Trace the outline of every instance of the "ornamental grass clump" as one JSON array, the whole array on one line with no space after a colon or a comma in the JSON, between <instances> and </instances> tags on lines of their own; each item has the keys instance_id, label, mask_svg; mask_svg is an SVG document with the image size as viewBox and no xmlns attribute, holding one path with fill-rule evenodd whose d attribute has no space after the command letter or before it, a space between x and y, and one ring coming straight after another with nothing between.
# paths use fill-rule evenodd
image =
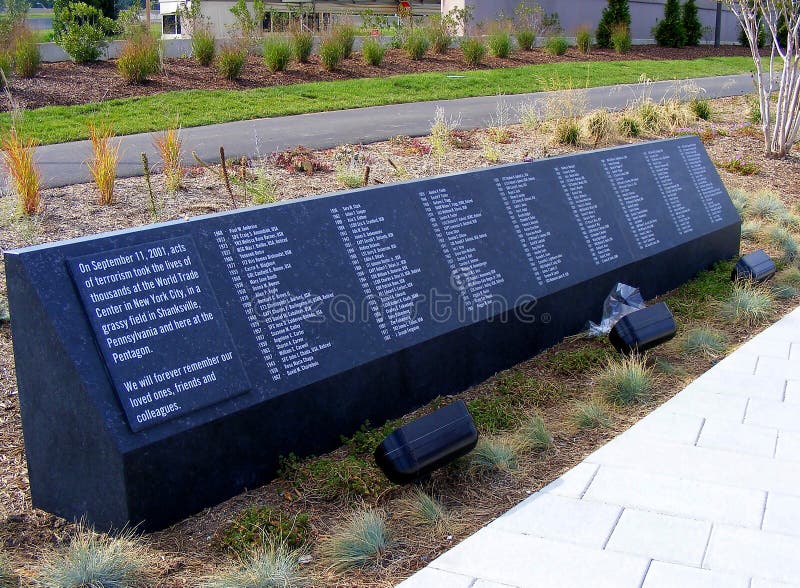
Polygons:
<instances>
[{"instance_id":1,"label":"ornamental grass clump","mask_svg":"<svg viewBox=\"0 0 800 588\"><path fill-rule=\"evenodd\" d=\"M27 29L24 29L17 33L13 41L12 58L15 73L20 77L27 78L33 78L39 70L40 62L40 55L34 34Z\"/></svg>"},{"instance_id":2,"label":"ornamental grass clump","mask_svg":"<svg viewBox=\"0 0 800 588\"><path fill-rule=\"evenodd\" d=\"M587 25L583 25L576 30L576 45L579 51L584 54L588 54L591 50L592 38L592 34L590 29Z\"/></svg>"},{"instance_id":3,"label":"ornamental grass clump","mask_svg":"<svg viewBox=\"0 0 800 588\"><path fill-rule=\"evenodd\" d=\"M228 80L234 81L240 79L247 57L247 52L246 48L235 45L225 45L220 50L216 62L216 66L219 73Z\"/></svg>"},{"instance_id":4,"label":"ornamental grass clump","mask_svg":"<svg viewBox=\"0 0 800 588\"><path fill-rule=\"evenodd\" d=\"M113 132L111 127L107 125L96 125L92 122L89 126L90 139L92 148L92 157L87 164L91 175L98 189L99 195L98 203L102 205L108 205L114 203L114 185L116 177L116 171L119 158L120 141L112 142Z\"/></svg>"},{"instance_id":5,"label":"ornamental grass clump","mask_svg":"<svg viewBox=\"0 0 800 588\"><path fill-rule=\"evenodd\" d=\"M404 44L404 48L410 59L416 61L421 60L428 49L430 44L427 36L424 31L418 29L409 33Z\"/></svg>"},{"instance_id":6,"label":"ornamental grass clump","mask_svg":"<svg viewBox=\"0 0 800 588\"><path fill-rule=\"evenodd\" d=\"M614 118L610 111L603 109L599 109L587 115L584 119L584 123L587 135L594 144L596 146L613 139L615 135L616 126Z\"/></svg>"},{"instance_id":7,"label":"ornamental grass clump","mask_svg":"<svg viewBox=\"0 0 800 588\"><path fill-rule=\"evenodd\" d=\"M294 57L299 63L308 63L311 54L313 50L313 34L309 31L305 31L297 29L291 32L291 46Z\"/></svg>"},{"instance_id":8,"label":"ornamental grass clump","mask_svg":"<svg viewBox=\"0 0 800 588\"><path fill-rule=\"evenodd\" d=\"M699 119L707 121L711 119L712 114L710 100L695 97L690 100L689 106L694 115Z\"/></svg>"},{"instance_id":9,"label":"ornamental grass clump","mask_svg":"<svg viewBox=\"0 0 800 588\"><path fill-rule=\"evenodd\" d=\"M797 241L791 232L785 228L780 226L774 226L769 229L767 236L770 243L782 251L782 256L781 260L786 263L790 263L797 260L799 247Z\"/></svg>"},{"instance_id":10,"label":"ornamental grass clump","mask_svg":"<svg viewBox=\"0 0 800 588\"><path fill-rule=\"evenodd\" d=\"M466 63L470 66L475 67L481 64L486 52L486 47L483 42L476 38L468 37L461 41L460 46Z\"/></svg>"},{"instance_id":11,"label":"ornamental grass clump","mask_svg":"<svg viewBox=\"0 0 800 588\"><path fill-rule=\"evenodd\" d=\"M603 404L597 401L591 400L587 401L580 401L576 402L573 415L573 420L576 426L581 429L607 428L611 426L611 417Z\"/></svg>"},{"instance_id":12,"label":"ornamental grass clump","mask_svg":"<svg viewBox=\"0 0 800 588\"><path fill-rule=\"evenodd\" d=\"M500 26L498 26L491 29L488 35L487 43L491 56L498 58L507 58L511 53L513 46L513 42L511 34L507 28Z\"/></svg>"},{"instance_id":13,"label":"ornamental grass clump","mask_svg":"<svg viewBox=\"0 0 800 588\"><path fill-rule=\"evenodd\" d=\"M403 512L407 512L410 519L415 526L432 528L438 531L444 531L450 522L450 517L440 501L417 487L411 495L402 501Z\"/></svg>"},{"instance_id":14,"label":"ornamental grass clump","mask_svg":"<svg viewBox=\"0 0 800 588\"><path fill-rule=\"evenodd\" d=\"M610 361L605 368L599 375L597 381L598 388L604 393L606 399L612 403L624 405L637 403L647 399L652 395L655 385L655 380L651 369L647 366L643 357L636 355L632 355L623 359Z\"/></svg>"},{"instance_id":15,"label":"ornamental grass clump","mask_svg":"<svg viewBox=\"0 0 800 588\"><path fill-rule=\"evenodd\" d=\"M80 524L76 533L67 546L45 553L35 578L37 583L50 588L148 588L154 585L158 561L154 554L130 531L126 531L115 537L99 534Z\"/></svg>"},{"instance_id":16,"label":"ornamental grass clump","mask_svg":"<svg viewBox=\"0 0 800 588\"><path fill-rule=\"evenodd\" d=\"M542 417L538 414L533 414L523 426L520 431L520 442L527 448L536 451L543 451L553 446L553 438L548 429Z\"/></svg>"},{"instance_id":17,"label":"ornamental grass clump","mask_svg":"<svg viewBox=\"0 0 800 588\"><path fill-rule=\"evenodd\" d=\"M429 23L426 29L426 34L428 37L432 51L438 54L446 54L453 40L454 27L455 25L453 19L448 15L432 15L429 20Z\"/></svg>"},{"instance_id":18,"label":"ornamental grass clump","mask_svg":"<svg viewBox=\"0 0 800 588\"><path fill-rule=\"evenodd\" d=\"M158 42L146 28L137 27L124 42L120 55L117 61L117 68L121 76L130 84L142 84L152 75L159 71L160 65Z\"/></svg>"},{"instance_id":19,"label":"ornamental grass clump","mask_svg":"<svg viewBox=\"0 0 800 588\"><path fill-rule=\"evenodd\" d=\"M376 38L368 38L364 40L362 47L362 56L365 63L372 66L377 67L381 65L385 55L385 49Z\"/></svg>"},{"instance_id":20,"label":"ornamental grass clump","mask_svg":"<svg viewBox=\"0 0 800 588\"><path fill-rule=\"evenodd\" d=\"M332 30L332 35L340 44L342 52L342 59L346 59L351 56L357 31L355 27L348 23L335 24Z\"/></svg>"},{"instance_id":21,"label":"ornamental grass clump","mask_svg":"<svg viewBox=\"0 0 800 588\"><path fill-rule=\"evenodd\" d=\"M578 120L574 118L569 117L567 118L562 118L556 121L554 129L554 139L557 144L561 145L578 146L580 142L580 128Z\"/></svg>"},{"instance_id":22,"label":"ornamental grass clump","mask_svg":"<svg viewBox=\"0 0 800 588\"><path fill-rule=\"evenodd\" d=\"M568 41L562 36L555 35L548 38L545 44L545 50L550 54L558 56L564 55L569 47Z\"/></svg>"},{"instance_id":23,"label":"ornamental grass clump","mask_svg":"<svg viewBox=\"0 0 800 588\"><path fill-rule=\"evenodd\" d=\"M758 220L749 220L742 223L741 230L741 236L743 240L752 241L757 241L763 229L763 223Z\"/></svg>"},{"instance_id":24,"label":"ornamental grass clump","mask_svg":"<svg viewBox=\"0 0 800 588\"><path fill-rule=\"evenodd\" d=\"M171 194L176 192L180 187L184 172L181 161L182 157L182 141L180 137L180 131L177 127L163 131L154 140L154 144L163 162L163 171L166 191Z\"/></svg>"},{"instance_id":25,"label":"ornamental grass clump","mask_svg":"<svg viewBox=\"0 0 800 588\"><path fill-rule=\"evenodd\" d=\"M535 44L536 40L536 35L535 31L529 28L522 28L517 31L515 35L517 43L520 49L524 51L531 51Z\"/></svg>"},{"instance_id":26,"label":"ornamental grass clump","mask_svg":"<svg viewBox=\"0 0 800 588\"><path fill-rule=\"evenodd\" d=\"M470 472L479 476L501 473L510 473L517 470L518 462L516 447L507 441L496 439L480 439L475 449L467 456Z\"/></svg>"},{"instance_id":27,"label":"ornamental grass clump","mask_svg":"<svg viewBox=\"0 0 800 588\"><path fill-rule=\"evenodd\" d=\"M390 536L385 516L382 512L371 509L365 509L354 512L344 526L335 532L321 547L321 552L333 568L341 571L357 567L369 567L377 564L390 546Z\"/></svg>"},{"instance_id":28,"label":"ornamental grass clump","mask_svg":"<svg viewBox=\"0 0 800 588\"><path fill-rule=\"evenodd\" d=\"M34 161L34 151L37 144L33 139L22 139L13 126L2 142L3 157L6 168L10 177L12 186L18 198L18 211L24 215L32 215L38 213L41 209L41 179L39 170Z\"/></svg>"},{"instance_id":29,"label":"ornamental grass clump","mask_svg":"<svg viewBox=\"0 0 800 588\"><path fill-rule=\"evenodd\" d=\"M199 583L200 588L299 588L311 585L309 581L302 571L299 561L301 551L293 550L278 542L269 542L247 554L236 562L207 577Z\"/></svg>"},{"instance_id":30,"label":"ornamental grass clump","mask_svg":"<svg viewBox=\"0 0 800 588\"><path fill-rule=\"evenodd\" d=\"M731 321L743 323L749 326L760 324L771 316L774 306L773 298L770 292L763 287L743 282L734 285L730 298L723 304L721 310L723 317Z\"/></svg>"},{"instance_id":31,"label":"ornamental grass clump","mask_svg":"<svg viewBox=\"0 0 800 588\"><path fill-rule=\"evenodd\" d=\"M629 116L624 116L619 120L618 129L619 133L624 137L637 138L642 134L641 124L636 118Z\"/></svg>"},{"instance_id":32,"label":"ornamental grass clump","mask_svg":"<svg viewBox=\"0 0 800 588\"><path fill-rule=\"evenodd\" d=\"M751 201L748 208L748 212L753 217L769 221L773 221L778 220L781 216L787 212L786 208L781 199L776 195L768 191L759 192Z\"/></svg>"},{"instance_id":33,"label":"ornamental grass clump","mask_svg":"<svg viewBox=\"0 0 800 588\"><path fill-rule=\"evenodd\" d=\"M333 71L337 69L343 58L344 52L344 48L341 40L333 35L326 35L322 40L319 49L319 55L321 63L324 69L328 71Z\"/></svg>"},{"instance_id":34,"label":"ornamental grass clump","mask_svg":"<svg viewBox=\"0 0 800 588\"><path fill-rule=\"evenodd\" d=\"M216 53L216 44L215 39L209 28L204 26L200 26L192 32L191 46L193 55L200 65L206 67L210 66Z\"/></svg>"},{"instance_id":35,"label":"ornamental grass clump","mask_svg":"<svg viewBox=\"0 0 800 588\"><path fill-rule=\"evenodd\" d=\"M683 343L683 349L685 353L693 355L701 354L711 358L715 358L723 354L727 347L727 339L725 333L707 327L693 328L687 332L686 337Z\"/></svg>"},{"instance_id":36,"label":"ornamental grass clump","mask_svg":"<svg viewBox=\"0 0 800 588\"><path fill-rule=\"evenodd\" d=\"M623 54L630 51L632 44L632 40L628 26L621 23L611 27L611 45L618 54Z\"/></svg>"},{"instance_id":37,"label":"ornamental grass clump","mask_svg":"<svg viewBox=\"0 0 800 588\"><path fill-rule=\"evenodd\" d=\"M288 38L282 35L270 35L265 38L262 46L263 52L263 59L266 66L271 72L285 71L291 61L293 50L292 44Z\"/></svg>"}]
</instances>

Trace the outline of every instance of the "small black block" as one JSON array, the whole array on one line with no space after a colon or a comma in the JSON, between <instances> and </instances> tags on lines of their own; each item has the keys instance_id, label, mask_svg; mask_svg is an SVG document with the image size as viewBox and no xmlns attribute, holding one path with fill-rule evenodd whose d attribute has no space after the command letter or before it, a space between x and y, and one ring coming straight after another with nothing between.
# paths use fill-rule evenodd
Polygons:
<instances>
[{"instance_id":1,"label":"small black block","mask_svg":"<svg viewBox=\"0 0 800 588\"><path fill-rule=\"evenodd\" d=\"M661 302L653 306L630 313L619 320L609 334L609 341L616 350L622 353L643 352L673 338L676 332L676 326L673 315L665 303Z\"/></svg>"},{"instance_id":2,"label":"small black block","mask_svg":"<svg viewBox=\"0 0 800 588\"><path fill-rule=\"evenodd\" d=\"M386 437L375 452L376 461L389 480L398 484L411 483L429 474L436 469L457 458L470 452L477 445L478 434L471 416L463 400L459 400L411 422L394 431Z\"/></svg>"},{"instance_id":3,"label":"small black block","mask_svg":"<svg viewBox=\"0 0 800 588\"><path fill-rule=\"evenodd\" d=\"M759 249L749 254L742 256L736 264L731 275L731 280L749 280L758 283L766 281L776 273L776 266L772 259L768 256L764 250Z\"/></svg>"}]
</instances>

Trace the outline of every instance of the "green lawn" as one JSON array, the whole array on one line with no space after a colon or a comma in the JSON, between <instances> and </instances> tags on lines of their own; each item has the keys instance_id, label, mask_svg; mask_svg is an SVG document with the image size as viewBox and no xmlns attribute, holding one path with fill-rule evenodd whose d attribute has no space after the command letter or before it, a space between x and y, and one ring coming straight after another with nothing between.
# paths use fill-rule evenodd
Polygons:
<instances>
[{"instance_id":1,"label":"green lawn","mask_svg":"<svg viewBox=\"0 0 800 588\"><path fill-rule=\"evenodd\" d=\"M754 66L750 57L722 57L680 61L641 61L556 63L515 68L441 73L414 74L333 82L321 82L239 91L212 91L198 90L173 92L147 97L121 99L69 107L46 107L25 112L17 128L24 136L35 137L42 145L88 138L87 126L90 121L109 122L117 134L159 131L174 125L177 116L182 127L187 127L241 120L410 102L503 94L515 94L561 88L636 83L642 74L654 80L668 80L749 72ZM10 126L10 116L3 113L0 117L0 130L5 131Z\"/></svg>"}]
</instances>

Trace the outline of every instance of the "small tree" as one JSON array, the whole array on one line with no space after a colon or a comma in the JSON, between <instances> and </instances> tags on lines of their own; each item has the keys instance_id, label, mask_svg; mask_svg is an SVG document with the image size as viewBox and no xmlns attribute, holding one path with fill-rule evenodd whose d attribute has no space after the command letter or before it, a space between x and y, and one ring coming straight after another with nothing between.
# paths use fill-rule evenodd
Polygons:
<instances>
[{"instance_id":1,"label":"small tree","mask_svg":"<svg viewBox=\"0 0 800 588\"><path fill-rule=\"evenodd\" d=\"M686 36L686 44L690 46L697 46L702 36L703 30L702 24L698 17L698 11L695 0L687 0L683 7L683 24Z\"/></svg>"},{"instance_id":2,"label":"small tree","mask_svg":"<svg viewBox=\"0 0 800 588\"><path fill-rule=\"evenodd\" d=\"M756 70L755 82L760 111L766 157L781 158L787 156L791 148L797 140L800 123L800 0L726 0L742 27L749 43ZM770 55L768 71L762 61L758 43L759 27L763 24L766 28L770 41ZM777 90L777 99L774 105L774 119L770 107L771 98ZM782 18L786 24L786 36L781 38L780 31Z\"/></svg>"},{"instance_id":3,"label":"small tree","mask_svg":"<svg viewBox=\"0 0 800 588\"><path fill-rule=\"evenodd\" d=\"M631 18L628 0L608 0L608 5L603 11L596 35L597 44L601 47L608 48L612 47L611 38L612 30L616 24L623 24L630 30Z\"/></svg>"},{"instance_id":4,"label":"small tree","mask_svg":"<svg viewBox=\"0 0 800 588\"><path fill-rule=\"evenodd\" d=\"M658 45L668 47L681 47L685 45L686 41L686 32L684 28L680 4L678 0L667 0L664 9L664 18L658 22L654 30L654 36Z\"/></svg>"}]
</instances>

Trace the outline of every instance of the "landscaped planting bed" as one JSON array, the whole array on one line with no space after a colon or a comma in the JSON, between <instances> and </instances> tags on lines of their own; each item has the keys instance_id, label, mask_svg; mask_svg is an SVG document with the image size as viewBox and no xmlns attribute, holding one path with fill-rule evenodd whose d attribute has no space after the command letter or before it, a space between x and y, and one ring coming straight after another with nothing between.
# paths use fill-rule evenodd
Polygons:
<instances>
[{"instance_id":1,"label":"landscaped planting bed","mask_svg":"<svg viewBox=\"0 0 800 588\"><path fill-rule=\"evenodd\" d=\"M699 133L747 222L743 253L763 246L783 267L771 286L782 284L781 289L734 288L730 281L731 262L723 263L663 298L674 312L680 331L674 340L650 352L644 364L624 365L606 341L575 337L456 396L467 401L483 438L479 451L434 474L422 488L426 495L389 484L372 463L371 450L396 423L373 429L366 427L329 455L301 461L287 455L282 477L190 518L166 530L136 539L156 577L154 585L172 587L195 586L261 541L261 529L304 551L296 572L314 586L392 586L582 460L584 456L636 422L750 336L798 304L797 236L800 232L800 163L794 155L784 160L764 159L757 126L741 122L751 115L750 101L744 97L685 105L651 104L618 116L602 111L581 118L561 104L561 120L541 123L532 111L525 114L525 125L505 126L500 108L495 128L455 133L450 127L458 112L431 113L433 135L418 139L401 138L365 146L345 146L321 152L295 150L256 161L228 162L233 198L225 187L219 167L188 166L179 191L168 195L161 173L151 176L157 204L154 216L144 178L118 180L113 205L100 205L93 184L44 191L42 212L30 218L15 214L14 196L2 197L2 249L80 236L120 228L226 210L253 200L284 200L329 192L362 183L368 164L370 184L471 169L614 144L689 133ZM0 472L0 540L15 572L27 579L39 577L45 556L52 557L80 530L74 525L30 507L9 327L6 322L0 328ZM378 510L361 522L376 528L384 515L390 541L375 555L366 554L363 566L346 567L337 538L353 513L365 508ZM439 398L407 418L413 418L453 399ZM618 128L625 116L624 128L641 130L641 137L621 137ZM573 139L572 128L577 128L579 145L561 145L557 139ZM627 388L612 380L614 370L628 376ZM710 104L712 122L694 118ZM735 293L739 306L730 306Z\"/></svg>"}]
</instances>

